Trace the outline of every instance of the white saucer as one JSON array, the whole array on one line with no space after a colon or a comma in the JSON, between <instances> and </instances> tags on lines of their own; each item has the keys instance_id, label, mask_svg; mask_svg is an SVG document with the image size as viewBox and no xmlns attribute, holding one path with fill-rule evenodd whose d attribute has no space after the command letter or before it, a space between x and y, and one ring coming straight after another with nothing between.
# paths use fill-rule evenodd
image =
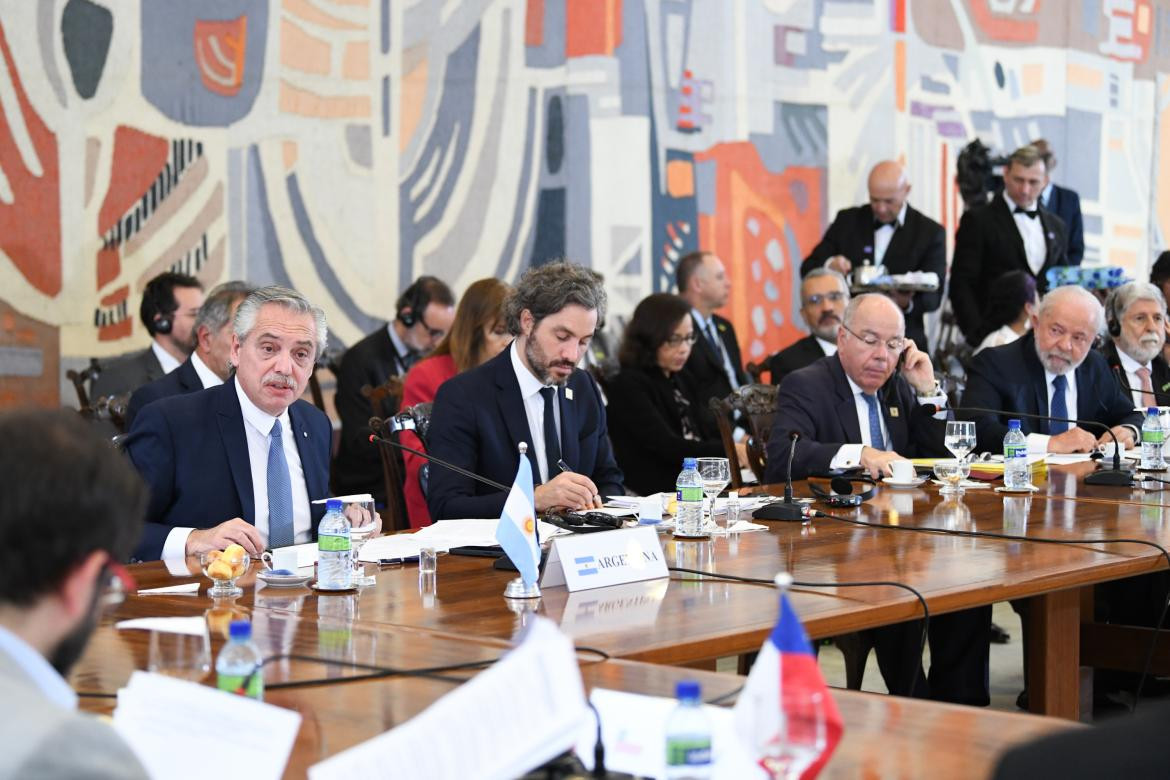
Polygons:
<instances>
[{"instance_id":1,"label":"white saucer","mask_svg":"<svg viewBox=\"0 0 1170 780\"><path fill-rule=\"evenodd\" d=\"M1040 490L1037 486L1032 485L1022 489L1009 489L1003 486L994 487L995 492L1003 494L1010 494L1020 495L1029 494Z\"/></svg>"},{"instance_id":2,"label":"white saucer","mask_svg":"<svg viewBox=\"0 0 1170 780\"><path fill-rule=\"evenodd\" d=\"M277 575L271 574L266 570L257 573L257 578L269 586L276 587L298 587L304 585L312 579L312 574L302 575L297 574L283 575Z\"/></svg>"},{"instance_id":3,"label":"white saucer","mask_svg":"<svg viewBox=\"0 0 1170 780\"><path fill-rule=\"evenodd\" d=\"M349 593L358 591L358 587L356 585L346 588L328 588L322 587L316 582L314 582L308 586L314 590L323 593Z\"/></svg>"},{"instance_id":4,"label":"white saucer","mask_svg":"<svg viewBox=\"0 0 1170 780\"><path fill-rule=\"evenodd\" d=\"M904 481L896 480L892 477L886 477L882 479L882 484L895 488L915 488L920 486L926 482L927 477L919 477L910 481Z\"/></svg>"}]
</instances>

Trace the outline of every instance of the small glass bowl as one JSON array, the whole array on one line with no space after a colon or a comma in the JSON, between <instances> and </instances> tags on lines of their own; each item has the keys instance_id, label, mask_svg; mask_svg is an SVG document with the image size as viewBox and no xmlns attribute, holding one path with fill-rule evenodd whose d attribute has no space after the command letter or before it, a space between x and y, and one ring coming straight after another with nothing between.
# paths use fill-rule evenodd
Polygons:
<instances>
[{"instance_id":1,"label":"small glass bowl","mask_svg":"<svg viewBox=\"0 0 1170 780\"><path fill-rule=\"evenodd\" d=\"M199 558L203 574L213 581L213 587L207 592L210 598L227 598L241 596L243 591L235 582L246 573L252 561L246 552L209 551L200 554Z\"/></svg>"},{"instance_id":2,"label":"small glass bowl","mask_svg":"<svg viewBox=\"0 0 1170 780\"><path fill-rule=\"evenodd\" d=\"M939 492L944 495L957 495L963 493L962 483L970 473L970 466L965 460L953 459L940 459L933 465L933 471L936 478L945 484Z\"/></svg>"}]
</instances>

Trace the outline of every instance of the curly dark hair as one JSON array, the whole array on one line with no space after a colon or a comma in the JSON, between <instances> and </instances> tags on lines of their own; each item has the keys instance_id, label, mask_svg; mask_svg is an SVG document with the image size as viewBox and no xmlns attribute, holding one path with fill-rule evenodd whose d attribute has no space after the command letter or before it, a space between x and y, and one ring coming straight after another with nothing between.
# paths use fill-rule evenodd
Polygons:
<instances>
[{"instance_id":1,"label":"curly dark hair","mask_svg":"<svg viewBox=\"0 0 1170 780\"><path fill-rule=\"evenodd\" d=\"M571 304L576 304L588 310L596 311L599 325L605 320L607 300L601 275L587 267L565 260L559 260L531 268L524 273L506 302L504 310L508 331L514 335L521 335L520 321L522 312L527 309L532 315L537 326L546 316L555 314Z\"/></svg>"},{"instance_id":2,"label":"curly dark hair","mask_svg":"<svg viewBox=\"0 0 1170 780\"><path fill-rule=\"evenodd\" d=\"M639 302L624 332L619 354L619 363L624 368L652 368L657 366L657 349L672 336L682 319L690 315L690 305L680 296L668 293L658 293L651 295Z\"/></svg>"}]
</instances>

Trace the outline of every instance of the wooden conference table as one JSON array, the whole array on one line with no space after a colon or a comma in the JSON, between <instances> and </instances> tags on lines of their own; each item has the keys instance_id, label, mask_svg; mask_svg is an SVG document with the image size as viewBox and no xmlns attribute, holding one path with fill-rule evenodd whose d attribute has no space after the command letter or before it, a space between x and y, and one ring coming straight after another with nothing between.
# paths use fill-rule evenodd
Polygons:
<instances>
[{"instance_id":1,"label":"wooden conference table","mask_svg":"<svg viewBox=\"0 0 1170 780\"><path fill-rule=\"evenodd\" d=\"M416 715L473 672L455 672L451 682L402 676L375 680L355 679L353 663L409 669L472 662L490 662L508 649L508 641L483 637L471 637L368 620L361 616L356 597L297 595L272 597L248 588L250 598L214 603L205 596L132 596L103 621L71 678L85 709L109 713L115 705L111 695L126 682L133 670L146 668L149 655L149 632L113 629L114 621L136 617L205 615L211 627L213 658L223 644L222 631L231 617L250 617L263 655L297 655L303 658L272 662L265 667L266 701L301 712L303 719L285 777L304 777L309 765L401 724ZM848 691L833 692L846 724L845 735L824 775L830 777L943 776L957 778L986 778L999 755L1010 745L1071 726L1067 721ZM600 687L659 696L672 696L674 683L683 678L700 680L706 699L734 694L744 682L744 677L616 659L607 660L586 651L578 656L586 688ZM304 687L281 688L290 681Z\"/></svg>"},{"instance_id":2,"label":"wooden conference table","mask_svg":"<svg viewBox=\"0 0 1170 780\"><path fill-rule=\"evenodd\" d=\"M1028 599L1030 703L1034 711L1076 720L1080 710L1083 601L1095 583L1156 571L1166 565L1155 548L1130 543L1048 544L861 527L834 520L817 520L812 526L771 522L769 530L698 542L663 539L668 565L771 581L777 570L789 570L799 582L899 581L920 590L934 614L1013 599ZM562 588L547 588L536 610L556 622L578 642L621 659L670 664L693 663L757 650L776 620L777 600L773 588L674 573L671 579L570 594ZM976 530L1047 539L1136 538L1170 543L1161 523L1162 507L1139 490L1083 486L1077 467L1051 469L1041 492L1033 497L1004 497L988 489L968 490L960 499L946 499L932 486L907 491L883 488L860 508L835 514L904 528L911 526L963 531ZM512 574L495 570L484 559L441 556L434 586L424 588L413 565L379 570L377 586L348 597L345 608L364 624L415 628L444 635L509 640L520 623L500 594ZM791 598L811 637L827 637L922 616L919 603L910 593L895 587L838 588L796 587ZM305 588L297 595L247 587L239 605L277 611L313 611L320 598ZM142 588L181 582L155 562L133 568ZM1149 647L1141 632L1129 637L1131 665ZM1095 634L1093 661L1110 643L1108 634ZM796 495L808 495L807 485L797 484Z\"/></svg>"}]
</instances>

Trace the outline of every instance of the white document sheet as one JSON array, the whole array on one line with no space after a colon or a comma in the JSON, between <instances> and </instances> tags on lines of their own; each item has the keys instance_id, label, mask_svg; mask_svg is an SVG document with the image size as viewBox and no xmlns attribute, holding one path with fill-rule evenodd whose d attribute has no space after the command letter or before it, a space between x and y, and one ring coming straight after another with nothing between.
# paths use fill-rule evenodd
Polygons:
<instances>
[{"instance_id":1,"label":"white document sheet","mask_svg":"<svg viewBox=\"0 0 1170 780\"><path fill-rule=\"evenodd\" d=\"M359 559L364 562L375 563L382 559L394 559L418 556L421 547L426 546L439 551L449 551L452 547L471 546L498 546L495 536L499 519L466 519L441 521L425 527L415 533L386 535L369 540L360 550ZM541 541L566 532L541 520L538 524L538 533Z\"/></svg>"},{"instance_id":2,"label":"white document sheet","mask_svg":"<svg viewBox=\"0 0 1170 780\"><path fill-rule=\"evenodd\" d=\"M571 642L548 619L536 617L521 643L501 660L431 705L428 709L401 726L310 767L309 780L345 780L387 776L387 767L393 767L393 777L435 780L473 778L485 780L517 777L573 746L587 715L582 681Z\"/></svg>"},{"instance_id":3,"label":"white document sheet","mask_svg":"<svg viewBox=\"0 0 1170 780\"><path fill-rule=\"evenodd\" d=\"M124 620L114 624L118 630L135 629L200 636L207 633L207 622L203 615L188 617L150 617Z\"/></svg>"},{"instance_id":4,"label":"white document sheet","mask_svg":"<svg viewBox=\"0 0 1170 780\"><path fill-rule=\"evenodd\" d=\"M301 723L299 713L195 683L136 670L126 687L119 691L113 726L132 749L152 778L171 780L204 780L221 772L231 777L246 777L250 780L277 780L282 776Z\"/></svg>"}]
</instances>

